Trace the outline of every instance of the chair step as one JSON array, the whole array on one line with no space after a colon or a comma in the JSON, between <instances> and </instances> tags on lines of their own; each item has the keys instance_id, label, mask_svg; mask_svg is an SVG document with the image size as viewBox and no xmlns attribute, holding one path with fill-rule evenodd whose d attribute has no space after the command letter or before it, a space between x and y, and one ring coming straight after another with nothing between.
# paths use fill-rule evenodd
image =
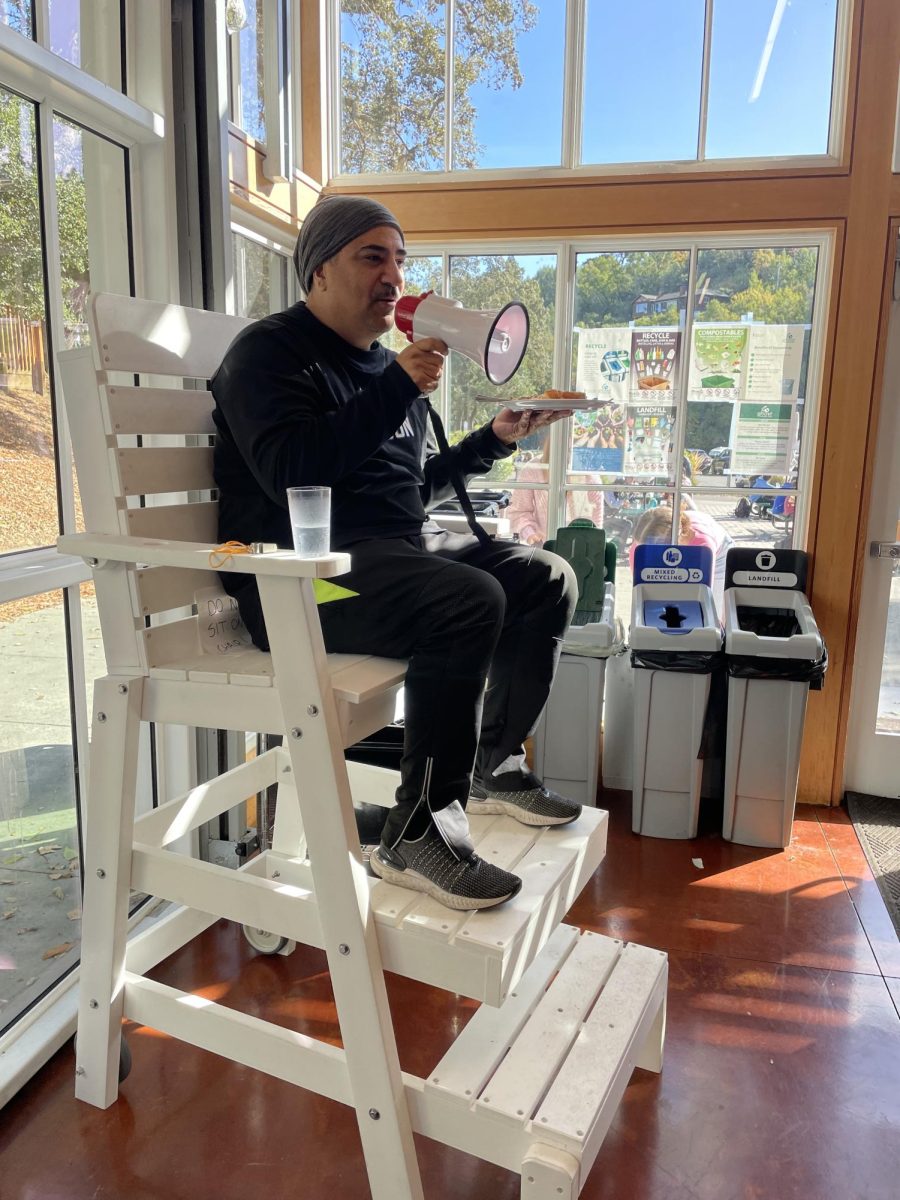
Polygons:
<instances>
[{"instance_id":1,"label":"chair step","mask_svg":"<svg viewBox=\"0 0 900 1200\"><path fill-rule=\"evenodd\" d=\"M469 828L479 856L519 875L524 882L519 895L498 907L470 912L455 912L422 894L379 881L371 880L371 905L377 923L385 968L495 1006L503 1003L545 944L605 855L608 818L605 811L586 807L577 821L559 828L527 827L508 817L471 816Z\"/></svg>"},{"instance_id":2,"label":"chair step","mask_svg":"<svg viewBox=\"0 0 900 1200\"><path fill-rule=\"evenodd\" d=\"M659 951L561 925L501 1009L480 1008L424 1084L423 1109L429 1109L429 1135L438 1137L442 1123L453 1130L453 1144L500 1163L516 1164L537 1144L555 1147L578 1160L581 1187L595 1159L635 1065L660 1070L665 1011L667 957Z\"/></svg>"}]
</instances>

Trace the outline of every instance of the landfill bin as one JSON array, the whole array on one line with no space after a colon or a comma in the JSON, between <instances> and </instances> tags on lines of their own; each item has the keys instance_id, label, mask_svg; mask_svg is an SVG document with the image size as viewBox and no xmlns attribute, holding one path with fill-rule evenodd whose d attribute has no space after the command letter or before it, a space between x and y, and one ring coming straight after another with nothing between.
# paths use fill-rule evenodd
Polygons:
<instances>
[{"instance_id":1,"label":"landfill bin","mask_svg":"<svg viewBox=\"0 0 900 1200\"><path fill-rule=\"evenodd\" d=\"M728 553L724 605L725 646L728 693L724 796L723 836L732 842L759 847L783 848L790 843L798 780L801 746L809 688L821 688L827 663L826 648L804 591L808 556L798 551L735 549Z\"/></svg>"},{"instance_id":2,"label":"landfill bin","mask_svg":"<svg viewBox=\"0 0 900 1200\"><path fill-rule=\"evenodd\" d=\"M615 544L606 541L605 532L581 519L559 530L556 538L545 543L545 547L566 558L574 568L579 586L579 597L573 622L564 640L559 664L545 710L531 738L535 773L551 788L583 804L595 806L599 781L606 658L623 650L623 639L616 636L614 576L616 553Z\"/></svg>"},{"instance_id":3,"label":"landfill bin","mask_svg":"<svg viewBox=\"0 0 900 1200\"><path fill-rule=\"evenodd\" d=\"M713 557L709 548L641 545L635 551L630 642L633 671L633 830L642 835L683 840L697 836L702 770L701 751L712 673L722 667L722 636L710 585Z\"/></svg>"}]
</instances>

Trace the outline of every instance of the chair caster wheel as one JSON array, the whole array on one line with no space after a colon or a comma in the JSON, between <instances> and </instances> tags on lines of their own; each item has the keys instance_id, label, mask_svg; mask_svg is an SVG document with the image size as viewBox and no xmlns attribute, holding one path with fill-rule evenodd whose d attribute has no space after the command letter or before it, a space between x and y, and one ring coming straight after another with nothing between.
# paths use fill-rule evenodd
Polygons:
<instances>
[{"instance_id":1,"label":"chair caster wheel","mask_svg":"<svg viewBox=\"0 0 900 1200\"><path fill-rule=\"evenodd\" d=\"M257 952L267 955L272 955L280 953L289 945L289 938L245 924L242 928L245 939Z\"/></svg>"}]
</instances>

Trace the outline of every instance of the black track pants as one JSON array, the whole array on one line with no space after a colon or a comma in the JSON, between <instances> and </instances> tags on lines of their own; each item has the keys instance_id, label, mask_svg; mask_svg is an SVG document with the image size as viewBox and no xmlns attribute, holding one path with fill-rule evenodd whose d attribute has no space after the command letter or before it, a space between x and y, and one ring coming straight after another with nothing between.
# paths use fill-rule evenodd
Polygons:
<instances>
[{"instance_id":1,"label":"black track pants","mask_svg":"<svg viewBox=\"0 0 900 1200\"><path fill-rule=\"evenodd\" d=\"M362 652L410 660L404 691L405 736L397 807L391 811L383 838L390 845L402 835L417 837L428 824L428 810L437 811L458 800L465 807L473 770L486 776L510 755L518 753L545 706L559 658L562 639L575 609L578 588L569 564L552 553L499 540L483 547L472 535L441 533L364 542L351 546L352 570L334 581L359 593L357 597L319 606L326 648L333 652Z\"/></svg>"}]
</instances>

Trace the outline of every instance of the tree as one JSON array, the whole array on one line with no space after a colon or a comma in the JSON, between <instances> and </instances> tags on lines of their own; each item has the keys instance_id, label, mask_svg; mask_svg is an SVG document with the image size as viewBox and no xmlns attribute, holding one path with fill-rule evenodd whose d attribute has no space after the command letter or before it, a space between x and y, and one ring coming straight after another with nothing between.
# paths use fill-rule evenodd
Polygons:
<instances>
[{"instance_id":1,"label":"tree","mask_svg":"<svg viewBox=\"0 0 900 1200\"><path fill-rule=\"evenodd\" d=\"M26 319L37 320L44 317L44 283L40 234L41 226L37 171L37 156L34 106L10 93L0 89L0 307L10 307Z\"/></svg>"},{"instance_id":2,"label":"tree","mask_svg":"<svg viewBox=\"0 0 900 1200\"><path fill-rule=\"evenodd\" d=\"M342 170L348 173L423 171L443 168L446 114L445 79L445 0L344 0L341 6L342 26L341 79L342 131ZM476 112L469 96L475 83L497 90L522 86L516 39L535 26L539 7L528 0L458 0L454 30L453 167L459 170L476 166L483 148L475 137Z\"/></svg>"}]
</instances>

